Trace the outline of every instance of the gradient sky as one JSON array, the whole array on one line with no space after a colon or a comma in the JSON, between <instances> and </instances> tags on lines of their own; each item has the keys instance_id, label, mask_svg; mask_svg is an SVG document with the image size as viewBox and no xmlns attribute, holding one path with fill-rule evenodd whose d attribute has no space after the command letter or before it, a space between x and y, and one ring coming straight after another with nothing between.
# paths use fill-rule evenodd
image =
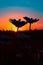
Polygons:
<instances>
[{"instance_id":1,"label":"gradient sky","mask_svg":"<svg viewBox=\"0 0 43 65\"><path fill-rule=\"evenodd\" d=\"M18 19L21 18L23 21L22 17L25 16L36 18L39 18L41 20L37 23L32 25L34 26L31 28L39 29L43 29L43 0L0 0L0 23L1 27L0 28L2 27L2 23L5 28L6 26L6 25L9 26L9 28L11 28L11 26L13 24L11 24L10 23L8 24L9 21L8 22L9 18L14 18ZM26 30L28 27L28 25L25 26L27 27ZM9 25L9 24L11 25L10 26ZM7 23L7 24L6 24L6 23Z\"/></svg>"}]
</instances>

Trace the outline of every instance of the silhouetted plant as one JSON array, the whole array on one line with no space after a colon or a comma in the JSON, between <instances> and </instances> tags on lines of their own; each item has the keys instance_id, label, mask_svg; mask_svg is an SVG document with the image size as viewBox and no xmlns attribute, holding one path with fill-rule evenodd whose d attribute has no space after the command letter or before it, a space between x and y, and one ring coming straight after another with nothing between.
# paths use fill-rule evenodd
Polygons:
<instances>
[{"instance_id":1,"label":"silhouetted plant","mask_svg":"<svg viewBox=\"0 0 43 65\"><path fill-rule=\"evenodd\" d=\"M22 22L20 18L19 20L14 19L10 19L9 21L14 24L17 28L17 32L19 28L20 27L24 26L27 22L23 21Z\"/></svg>"},{"instance_id":2,"label":"silhouetted plant","mask_svg":"<svg viewBox=\"0 0 43 65\"><path fill-rule=\"evenodd\" d=\"M26 22L30 23L29 31L30 29L31 31L31 24L35 22L38 22L40 20L36 18L35 19L31 18L24 16L26 17L22 17L26 20Z\"/></svg>"}]
</instances>

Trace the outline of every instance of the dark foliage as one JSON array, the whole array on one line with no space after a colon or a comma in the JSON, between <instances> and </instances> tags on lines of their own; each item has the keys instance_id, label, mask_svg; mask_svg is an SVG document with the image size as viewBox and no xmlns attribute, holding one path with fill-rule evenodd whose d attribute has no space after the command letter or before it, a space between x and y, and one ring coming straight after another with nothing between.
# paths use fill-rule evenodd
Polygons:
<instances>
[{"instance_id":1,"label":"dark foliage","mask_svg":"<svg viewBox=\"0 0 43 65\"><path fill-rule=\"evenodd\" d=\"M0 31L0 65L43 65L43 30L36 30L34 31L30 31L18 32L16 33L12 31ZM39 57L38 55L39 53Z\"/></svg>"}]
</instances>

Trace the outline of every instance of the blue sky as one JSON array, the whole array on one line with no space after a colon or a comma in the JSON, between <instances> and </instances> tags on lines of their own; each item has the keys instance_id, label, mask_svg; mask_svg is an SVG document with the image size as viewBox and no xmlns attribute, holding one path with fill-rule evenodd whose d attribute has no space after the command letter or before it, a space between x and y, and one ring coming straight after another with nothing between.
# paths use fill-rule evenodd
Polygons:
<instances>
[{"instance_id":1,"label":"blue sky","mask_svg":"<svg viewBox=\"0 0 43 65\"><path fill-rule=\"evenodd\" d=\"M0 17L5 15L6 14L11 12L12 13L23 13L28 15L32 14L30 15L34 15L35 18L35 16L41 19L43 19L43 0L0 0Z\"/></svg>"},{"instance_id":2,"label":"blue sky","mask_svg":"<svg viewBox=\"0 0 43 65\"><path fill-rule=\"evenodd\" d=\"M0 14L4 14L6 12L11 11L9 12L17 11L22 12L31 13L32 14L33 13L39 16L39 17L43 17L43 0L0 0Z\"/></svg>"}]
</instances>

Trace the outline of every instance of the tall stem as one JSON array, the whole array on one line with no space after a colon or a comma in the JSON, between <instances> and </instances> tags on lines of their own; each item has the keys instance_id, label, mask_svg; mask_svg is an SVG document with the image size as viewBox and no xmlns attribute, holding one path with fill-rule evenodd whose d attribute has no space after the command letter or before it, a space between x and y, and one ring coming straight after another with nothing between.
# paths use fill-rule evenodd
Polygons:
<instances>
[{"instance_id":1,"label":"tall stem","mask_svg":"<svg viewBox=\"0 0 43 65\"><path fill-rule=\"evenodd\" d=\"M31 24L30 22L29 30L31 30Z\"/></svg>"},{"instance_id":2,"label":"tall stem","mask_svg":"<svg viewBox=\"0 0 43 65\"><path fill-rule=\"evenodd\" d=\"M17 27L17 33L19 28L20 27Z\"/></svg>"}]
</instances>

